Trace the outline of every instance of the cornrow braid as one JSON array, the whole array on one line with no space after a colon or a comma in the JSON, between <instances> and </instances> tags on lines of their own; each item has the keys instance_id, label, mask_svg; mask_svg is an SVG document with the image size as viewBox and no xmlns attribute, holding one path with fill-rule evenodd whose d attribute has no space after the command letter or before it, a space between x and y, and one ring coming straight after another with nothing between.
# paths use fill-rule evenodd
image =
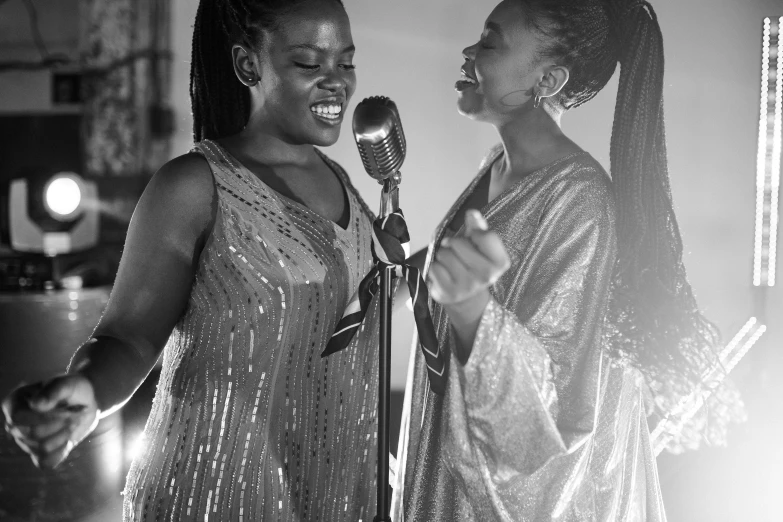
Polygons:
<instances>
[{"instance_id":1,"label":"cornrow braid","mask_svg":"<svg viewBox=\"0 0 783 522\"><path fill-rule=\"evenodd\" d=\"M668 173L664 128L663 97L664 54L662 36L655 13L648 2L641 0L520 0L532 27L549 38L541 54L567 67L570 73L569 81L556 99L548 101L566 109L576 107L593 98L607 83L620 62L620 77L610 148L611 174L615 191L617 211L618 253L610 297L606 333L608 344L617 356L628 359L640 368L655 391L670 398L686 394L702 384L705 370L715 365L718 331L700 312L687 279L682 257L682 242L673 209Z\"/></svg>"},{"instance_id":2,"label":"cornrow braid","mask_svg":"<svg viewBox=\"0 0 783 522\"><path fill-rule=\"evenodd\" d=\"M277 29L283 17L291 13L301 4L314 1L328 1L342 4L341 0L200 0L194 26L190 80L190 93L193 116L193 137L196 142L206 139L216 139L238 133L244 128L248 121L250 109L250 95L248 89L236 78L232 60L232 46L238 44L247 46L248 50L257 50L261 48L264 31L271 32Z\"/></svg>"}]
</instances>

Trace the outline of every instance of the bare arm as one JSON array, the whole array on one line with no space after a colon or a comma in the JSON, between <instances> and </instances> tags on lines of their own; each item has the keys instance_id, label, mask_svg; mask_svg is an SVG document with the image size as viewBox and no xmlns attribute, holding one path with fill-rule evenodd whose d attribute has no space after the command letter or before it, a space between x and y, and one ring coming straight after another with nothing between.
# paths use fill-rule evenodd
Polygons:
<instances>
[{"instance_id":1,"label":"bare arm","mask_svg":"<svg viewBox=\"0 0 783 522\"><path fill-rule=\"evenodd\" d=\"M150 372L174 326L186 308L199 256L214 222L216 199L211 172L205 160L196 154L188 154L165 164L153 177L138 204L131 221L120 266L107 308L91 339L76 351L67 373L43 382L20 386L3 399L2 406L8 432L20 447L30 455L34 463L43 468L55 467L66 458L73 448L97 426L99 418L110 414L126 402Z\"/></svg>"},{"instance_id":2,"label":"bare arm","mask_svg":"<svg viewBox=\"0 0 783 522\"><path fill-rule=\"evenodd\" d=\"M120 266L106 310L95 331L92 339L79 348L71 361L69 372L84 375L92 385L101 415L107 415L127 401L153 367L172 330L186 308L199 256L213 224L216 206L215 191L208 163L198 154L189 154L177 158L163 166L153 177L138 204L130 224Z\"/></svg>"}]
</instances>

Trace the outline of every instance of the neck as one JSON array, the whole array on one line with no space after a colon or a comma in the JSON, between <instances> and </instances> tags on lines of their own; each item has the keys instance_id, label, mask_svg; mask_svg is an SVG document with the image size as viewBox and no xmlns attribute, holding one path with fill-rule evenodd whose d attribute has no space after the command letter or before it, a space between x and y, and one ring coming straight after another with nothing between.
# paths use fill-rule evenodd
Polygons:
<instances>
[{"instance_id":1,"label":"neck","mask_svg":"<svg viewBox=\"0 0 783 522\"><path fill-rule=\"evenodd\" d=\"M509 120L495 125L501 140L504 151L503 175L518 176L523 176L541 168L567 154L580 150L578 146L563 134L560 124L560 113L550 113L542 108L535 109L531 108Z\"/></svg>"},{"instance_id":2,"label":"neck","mask_svg":"<svg viewBox=\"0 0 783 522\"><path fill-rule=\"evenodd\" d=\"M235 150L245 157L270 166L301 166L313 161L315 154L314 146L309 143L295 143L285 138L275 126L271 125L257 114L252 114L245 128L239 133L221 140L221 144Z\"/></svg>"}]
</instances>

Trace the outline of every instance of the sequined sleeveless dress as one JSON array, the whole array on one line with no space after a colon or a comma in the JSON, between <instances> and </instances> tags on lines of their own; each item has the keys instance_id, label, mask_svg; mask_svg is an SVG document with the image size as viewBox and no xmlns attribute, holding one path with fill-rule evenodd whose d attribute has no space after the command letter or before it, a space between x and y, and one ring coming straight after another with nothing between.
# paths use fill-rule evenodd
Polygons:
<instances>
[{"instance_id":1,"label":"sequined sleeveless dress","mask_svg":"<svg viewBox=\"0 0 783 522\"><path fill-rule=\"evenodd\" d=\"M371 520L375 504L378 309L376 301L350 348L324 359L319 357L347 303L371 265L371 214L339 165L322 158L342 179L350 202L350 222L346 230L269 188L214 142L204 140L195 147L211 165L219 203L214 228L202 252L187 308L165 348L162 372L145 433L144 451L132 464L125 489L124 516L125 521L310 521Z\"/></svg>"}]
</instances>

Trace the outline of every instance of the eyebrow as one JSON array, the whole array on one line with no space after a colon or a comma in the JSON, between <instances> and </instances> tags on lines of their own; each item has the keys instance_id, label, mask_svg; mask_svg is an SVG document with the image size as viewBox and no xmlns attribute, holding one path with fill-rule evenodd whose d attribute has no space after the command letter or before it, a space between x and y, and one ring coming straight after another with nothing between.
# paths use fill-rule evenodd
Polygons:
<instances>
[{"instance_id":1,"label":"eyebrow","mask_svg":"<svg viewBox=\"0 0 783 522\"><path fill-rule=\"evenodd\" d=\"M298 44L289 46L287 50L289 51L304 50L308 50L325 53L330 51L328 48L316 46L316 45L304 43L305 44ZM340 51L340 54L344 54L350 52L355 52L355 46L352 44Z\"/></svg>"}]
</instances>

